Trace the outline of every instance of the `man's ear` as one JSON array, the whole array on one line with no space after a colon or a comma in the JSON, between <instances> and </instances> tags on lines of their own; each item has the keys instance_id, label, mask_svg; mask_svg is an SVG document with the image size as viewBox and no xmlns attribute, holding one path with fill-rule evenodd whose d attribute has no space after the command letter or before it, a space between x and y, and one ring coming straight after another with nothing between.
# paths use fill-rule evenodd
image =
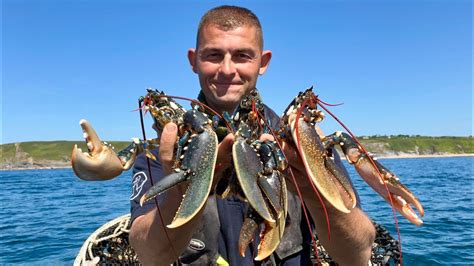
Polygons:
<instances>
[{"instance_id":1,"label":"man's ear","mask_svg":"<svg viewBox=\"0 0 474 266\"><path fill-rule=\"evenodd\" d=\"M194 48L193 48L188 49L187 57L188 55L188 60L192 68L193 72L197 73L196 54L196 49Z\"/></svg>"},{"instance_id":2,"label":"man's ear","mask_svg":"<svg viewBox=\"0 0 474 266\"><path fill-rule=\"evenodd\" d=\"M272 52L270 50L266 50L262 52L261 63L259 71L259 75L263 75L268 67L272 56Z\"/></svg>"}]
</instances>

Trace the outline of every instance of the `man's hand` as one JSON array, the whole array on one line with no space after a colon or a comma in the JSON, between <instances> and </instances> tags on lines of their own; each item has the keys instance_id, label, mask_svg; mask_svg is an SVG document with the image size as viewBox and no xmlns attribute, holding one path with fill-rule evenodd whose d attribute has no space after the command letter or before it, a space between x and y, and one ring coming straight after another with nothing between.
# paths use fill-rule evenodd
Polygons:
<instances>
[{"instance_id":1,"label":"man's hand","mask_svg":"<svg viewBox=\"0 0 474 266\"><path fill-rule=\"evenodd\" d=\"M176 124L170 122L164 126L160 139L159 158L161 162L163 169L164 174L167 175L171 173L174 159L174 147L177 140L177 135L178 129Z\"/></svg>"},{"instance_id":2,"label":"man's hand","mask_svg":"<svg viewBox=\"0 0 474 266\"><path fill-rule=\"evenodd\" d=\"M232 149L234 141L235 136L231 133L230 133L222 140L218 147L218 153L216 161L214 176L213 183L213 189L218 183L218 182L223 176L227 169L231 168L233 159L232 158Z\"/></svg>"}]
</instances>

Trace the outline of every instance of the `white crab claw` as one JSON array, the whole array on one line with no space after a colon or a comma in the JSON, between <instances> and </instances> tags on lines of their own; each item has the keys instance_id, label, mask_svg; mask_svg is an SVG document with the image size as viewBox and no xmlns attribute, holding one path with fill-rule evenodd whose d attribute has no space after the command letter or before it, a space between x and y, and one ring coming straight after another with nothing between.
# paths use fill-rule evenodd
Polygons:
<instances>
[{"instance_id":1,"label":"white crab claw","mask_svg":"<svg viewBox=\"0 0 474 266\"><path fill-rule=\"evenodd\" d=\"M86 141L89 152L82 152L82 150L75 145L73 149L71 159L72 167L76 175L83 180L92 181L109 180L121 174L124 169L121 161L112 149L101 142L97 134L88 121L81 119L80 124L84 132L84 136Z\"/></svg>"}]
</instances>

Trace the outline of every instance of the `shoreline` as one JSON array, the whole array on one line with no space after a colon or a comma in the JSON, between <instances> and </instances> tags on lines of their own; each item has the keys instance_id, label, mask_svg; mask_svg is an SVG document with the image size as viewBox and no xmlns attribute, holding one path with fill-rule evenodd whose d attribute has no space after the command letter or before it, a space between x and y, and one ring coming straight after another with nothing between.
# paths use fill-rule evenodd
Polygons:
<instances>
[{"instance_id":1,"label":"shoreline","mask_svg":"<svg viewBox=\"0 0 474 266\"><path fill-rule=\"evenodd\" d=\"M440 158L463 157L474 157L474 153L466 153L462 154L437 154L421 155L409 154L389 155L385 155L375 156L376 159L407 159L430 158ZM71 169L71 166L62 165L60 166L40 166L22 167L0 168L0 171L12 171L33 170L42 170L65 169ZM341 156L342 161L347 159L343 156Z\"/></svg>"},{"instance_id":2,"label":"shoreline","mask_svg":"<svg viewBox=\"0 0 474 266\"><path fill-rule=\"evenodd\" d=\"M32 170L44 170L63 169L72 169L72 167L70 166L33 166L31 167L18 167L4 168L0 168L0 172L3 171L15 171Z\"/></svg>"},{"instance_id":3,"label":"shoreline","mask_svg":"<svg viewBox=\"0 0 474 266\"><path fill-rule=\"evenodd\" d=\"M422 155L408 154L392 155L388 155L374 156L378 159L406 159L411 158L415 159L420 158L441 158L460 157L474 157L474 153L465 153L461 154L434 154Z\"/></svg>"}]
</instances>

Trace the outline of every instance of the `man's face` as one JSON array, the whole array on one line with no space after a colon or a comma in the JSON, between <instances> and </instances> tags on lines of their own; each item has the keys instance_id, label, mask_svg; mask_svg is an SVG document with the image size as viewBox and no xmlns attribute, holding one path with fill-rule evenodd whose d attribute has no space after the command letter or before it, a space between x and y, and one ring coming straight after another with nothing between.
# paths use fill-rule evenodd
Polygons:
<instances>
[{"instance_id":1,"label":"man's face","mask_svg":"<svg viewBox=\"0 0 474 266\"><path fill-rule=\"evenodd\" d=\"M247 26L238 27L232 30L226 31L221 30L215 26L210 25L202 29L197 50L191 48L188 53L188 58L192 67L194 72L198 74L201 88L209 105L213 108L220 112L225 111L232 112L244 95L245 95L252 89L256 87L257 77L265 72L271 57L271 51L262 51L259 44L257 32L255 28Z\"/></svg>"}]
</instances>

